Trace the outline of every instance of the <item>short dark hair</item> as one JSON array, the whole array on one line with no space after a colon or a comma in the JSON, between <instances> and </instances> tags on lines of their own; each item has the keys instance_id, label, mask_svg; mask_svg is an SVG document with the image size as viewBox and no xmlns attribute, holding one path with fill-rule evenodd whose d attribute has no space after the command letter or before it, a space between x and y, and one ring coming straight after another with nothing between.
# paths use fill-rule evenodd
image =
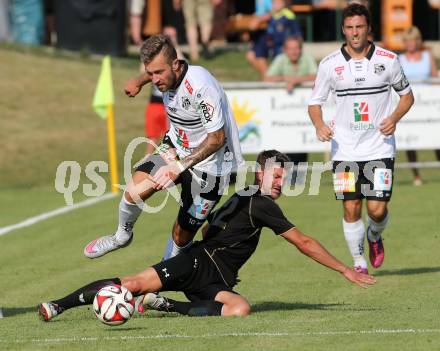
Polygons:
<instances>
[{"instance_id":1,"label":"short dark hair","mask_svg":"<svg viewBox=\"0 0 440 351\"><path fill-rule=\"evenodd\" d=\"M349 17L360 16L364 16L366 19L367 24L370 28L371 21L371 17L368 9L363 5L356 3L354 3L347 6L347 7L343 9L342 13L341 28L342 26L343 28L345 19Z\"/></svg>"},{"instance_id":2,"label":"short dark hair","mask_svg":"<svg viewBox=\"0 0 440 351\"><path fill-rule=\"evenodd\" d=\"M276 150L264 150L258 154L256 162L260 165L261 169L265 168L266 161L269 159L273 159L273 161L278 163L283 167L284 167L286 162L290 162L291 161L289 157L287 155Z\"/></svg>"},{"instance_id":3,"label":"short dark hair","mask_svg":"<svg viewBox=\"0 0 440 351\"><path fill-rule=\"evenodd\" d=\"M177 57L177 53L175 48L169 37L161 34L152 36L143 42L140 52L140 58L143 63L150 63L158 54L162 52L167 60L171 64Z\"/></svg>"},{"instance_id":4,"label":"short dark hair","mask_svg":"<svg viewBox=\"0 0 440 351\"><path fill-rule=\"evenodd\" d=\"M303 41L303 37L300 35L288 35L285 39L283 44L285 45L287 41L297 41L302 49Z\"/></svg>"}]
</instances>

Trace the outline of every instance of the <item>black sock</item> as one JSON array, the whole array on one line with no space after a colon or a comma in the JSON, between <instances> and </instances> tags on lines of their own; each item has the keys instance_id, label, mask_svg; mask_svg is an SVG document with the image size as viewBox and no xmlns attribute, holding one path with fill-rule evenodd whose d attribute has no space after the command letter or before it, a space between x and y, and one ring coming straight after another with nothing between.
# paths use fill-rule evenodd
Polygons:
<instances>
[{"instance_id":1,"label":"black sock","mask_svg":"<svg viewBox=\"0 0 440 351\"><path fill-rule=\"evenodd\" d=\"M177 312L184 315L193 316L220 316L223 304L219 302L211 300L207 300L194 302L182 302L173 300L167 298L169 305L167 309L170 312Z\"/></svg>"},{"instance_id":2,"label":"black sock","mask_svg":"<svg viewBox=\"0 0 440 351\"><path fill-rule=\"evenodd\" d=\"M110 279L106 279L93 282L83 287L68 295L61 299L52 301L52 302L56 304L63 310L69 309L75 307L85 305L92 304L95 296L98 291L105 286L113 284L121 285L121 280L118 278L112 278Z\"/></svg>"}]
</instances>

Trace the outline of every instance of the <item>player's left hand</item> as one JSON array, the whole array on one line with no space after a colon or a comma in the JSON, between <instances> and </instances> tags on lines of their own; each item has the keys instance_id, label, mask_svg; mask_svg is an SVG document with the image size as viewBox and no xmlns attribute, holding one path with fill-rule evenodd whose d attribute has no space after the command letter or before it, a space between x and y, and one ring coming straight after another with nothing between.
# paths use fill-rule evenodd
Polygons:
<instances>
[{"instance_id":1,"label":"player's left hand","mask_svg":"<svg viewBox=\"0 0 440 351\"><path fill-rule=\"evenodd\" d=\"M368 274L357 272L352 269L347 267L343 273L342 273L346 279L359 286L363 288L367 288L370 285L372 285L376 283L376 279L372 276Z\"/></svg>"},{"instance_id":2,"label":"player's left hand","mask_svg":"<svg viewBox=\"0 0 440 351\"><path fill-rule=\"evenodd\" d=\"M380 132L385 135L388 136L394 134L394 133L396 129L396 122L390 117L386 117L380 124Z\"/></svg>"},{"instance_id":3,"label":"player's left hand","mask_svg":"<svg viewBox=\"0 0 440 351\"><path fill-rule=\"evenodd\" d=\"M178 178L182 171L177 164L177 162L172 162L168 164L159 168L153 177L154 183L155 181L154 189L159 190L164 189L172 185L177 178Z\"/></svg>"}]
</instances>

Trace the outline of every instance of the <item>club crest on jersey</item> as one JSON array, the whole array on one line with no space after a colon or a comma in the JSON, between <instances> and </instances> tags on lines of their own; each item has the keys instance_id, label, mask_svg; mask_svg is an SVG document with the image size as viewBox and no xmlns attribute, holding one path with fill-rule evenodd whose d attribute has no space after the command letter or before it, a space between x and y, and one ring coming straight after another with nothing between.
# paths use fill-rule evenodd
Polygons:
<instances>
[{"instance_id":1,"label":"club crest on jersey","mask_svg":"<svg viewBox=\"0 0 440 351\"><path fill-rule=\"evenodd\" d=\"M385 65L383 64L374 64L374 73L378 75L381 75L385 70Z\"/></svg>"},{"instance_id":2,"label":"club crest on jersey","mask_svg":"<svg viewBox=\"0 0 440 351\"><path fill-rule=\"evenodd\" d=\"M193 89L191 85L188 80L185 80L184 84L186 89L187 89L190 94L194 93L193 92Z\"/></svg>"},{"instance_id":3,"label":"club crest on jersey","mask_svg":"<svg viewBox=\"0 0 440 351\"><path fill-rule=\"evenodd\" d=\"M189 147L189 141L186 133L184 130L178 129L177 134L177 141L178 145L184 148L188 149Z\"/></svg>"},{"instance_id":4,"label":"club crest on jersey","mask_svg":"<svg viewBox=\"0 0 440 351\"><path fill-rule=\"evenodd\" d=\"M202 115L202 122L205 124L212 121L212 120L214 113L214 107L210 104L204 100L202 100L199 104L199 109Z\"/></svg>"},{"instance_id":5,"label":"club crest on jersey","mask_svg":"<svg viewBox=\"0 0 440 351\"><path fill-rule=\"evenodd\" d=\"M191 104L189 99L188 98L184 96L183 98L182 96L182 108L185 108L183 109L188 110Z\"/></svg>"}]
</instances>

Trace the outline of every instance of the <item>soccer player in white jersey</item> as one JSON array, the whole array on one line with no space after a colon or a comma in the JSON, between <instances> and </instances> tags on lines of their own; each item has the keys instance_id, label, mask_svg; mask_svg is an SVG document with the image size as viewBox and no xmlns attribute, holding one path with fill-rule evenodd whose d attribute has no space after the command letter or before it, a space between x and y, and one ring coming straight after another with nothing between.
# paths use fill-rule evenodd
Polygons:
<instances>
[{"instance_id":1,"label":"soccer player in white jersey","mask_svg":"<svg viewBox=\"0 0 440 351\"><path fill-rule=\"evenodd\" d=\"M387 205L392 193L395 150L395 141L394 134L398 121L408 112L414 101L413 94L395 53L379 47L367 40L371 29L369 12L363 5L353 4L344 9L342 15L342 28L346 41L342 48L332 53L321 61L308 109L310 117L316 129L317 138L321 141L331 141L332 149L334 191L337 199L343 200L343 231L357 271L367 272L367 264L364 254L365 227L361 217L362 199L366 199L368 229L367 234L370 262L374 268L380 267L384 259L384 250L381 234L386 227L389 217ZM330 124L324 123L321 105L327 100L330 91L334 94L336 102L336 114ZM391 88L401 97L397 105L393 110Z\"/></svg>"},{"instance_id":2,"label":"soccer player in white jersey","mask_svg":"<svg viewBox=\"0 0 440 351\"><path fill-rule=\"evenodd\" d=\"M132 229L142 210L143 202L156 192L179 183L182 187L181 196L182 203L165 250L164 259L175 256L179 251L190 244L195 234L219 200L230 175L243 161L239 144L238 131L226 94L216 79L204 68L197 66L190 66L184 61L179 60L171 41L165 35L155 35L145 41L141 49L141 59L145 66L145 73L128 81L125 87L126 94L130 97L136 96L145 84L152 82L163 94L163 100L170 123L170 128L156 154L149 157L138 167L121 199L119 207L119 224L115 234L103 236L90 242L84 249L85 256L91 258L99 257L109 252L128 245L133 237Z\"/></svg>"}]
</instances>

